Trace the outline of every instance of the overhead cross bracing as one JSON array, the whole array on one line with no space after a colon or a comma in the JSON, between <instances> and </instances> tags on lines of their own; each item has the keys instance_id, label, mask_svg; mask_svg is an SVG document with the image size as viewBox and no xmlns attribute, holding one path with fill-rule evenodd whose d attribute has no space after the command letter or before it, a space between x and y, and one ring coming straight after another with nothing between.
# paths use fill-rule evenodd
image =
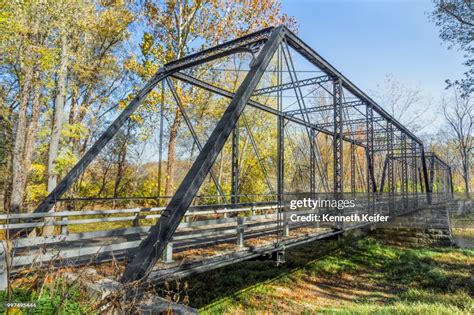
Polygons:
<instances>
[{"instance_id":1,"label":"overhead cross bracing","mask_svg":"<svg viewBox=\"0 0 474 315\"><path fill-rule=\"evenodd\" d=\"M418 138L367 95L294 34L284 26L266 29L202 51L163 66L133 99L80 160L36 209L35 213L48 213L78 179L120 129L140 107L154 89L170 94L170 100L182 115L196 156L172 196L156 222L147 232L121 278L125 282L140 280L148 276L173 239L188 210L196 202L198 193L208 177L213 184L219 200L227 205L237 205L244 195L251 195L252 191L246 191L250 181L243 182L243 172L258 168L260 176L253 176L253 180L262 182L259 194L267 194L276 205L273 231L277 246L288 241L286 210L290 199L322 193L340 200L347 194L365 193L363 209L373 213L378 206L389 205L392 211L396 205L396 194L402 194L402 200L416 199L416 206L421 199L431 203L431 189L435 183L436 167L429 168L423 144ZM203 101L191 99L193 88L207 92L204 99L219 105L215 120L208 133L197 129L196 123L204 123L192 115L194 103ZM222 169L225 163L224 152L230 163L231 184L225 186L221 177L217 175L216 164ZM440 176L444 178L441 192L445 193L450 181L449 170L444 165ZM212 71L213 67L228 67L229 71L219 75ZM249 155L255 158L255 163L242 167ZM263 155L262 146L268 150ZM334 229L343 230L342 225Z\"/></svg>"}]
</instances>

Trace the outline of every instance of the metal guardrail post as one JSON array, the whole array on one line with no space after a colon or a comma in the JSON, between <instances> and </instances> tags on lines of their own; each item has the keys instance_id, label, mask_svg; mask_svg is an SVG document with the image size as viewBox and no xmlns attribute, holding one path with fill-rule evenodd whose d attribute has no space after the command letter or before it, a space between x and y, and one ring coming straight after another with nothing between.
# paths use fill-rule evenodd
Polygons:
<instances>
[{"instance_id":1,"label":"metal guardrail post","mask_svg":"<svg viewBox=\"0 0 474 315\"><path fill-rule=\"evenodd\" d=\"M172 259L173 253L173 244L172 242L168 242L165 247L165 249L163 253L163 262L168 264L173 262L173 257Z\"/></svg>"},{"instance_id":2,"label":"metal guardrail post","mask_svg":"<svg viewBox=\"0 0 474 315\"><path fill-rule=\"evenodd\" d=\"M67 235L68 233L68 223L67 225L68 217L66 216L65 215L62 219L63 224L61 225L60 232L61 235Z\"/></svg>"},{"instance_id":3,"label":"metal guardrail post","mask_svg":"<svg viewBox=\"0 0 474 315\"><path fill-rule=\"evenodd\" d=\"M288 237L290 233L289 223L288 221L288 217L286 212L283 212L283 235L284 237Z\"/></svg>"},{"instance_id":4,"label":"metal guardrail post","mask_svg":"<svg viewBox=\"0 0 474 315\"><path fill-rule=\"evenodd\" d=\"M240 247L244 247L244 227L242 226L244 221L245 220L241 217L238 217L237 220L237 246Z\"/></svg>"}]
</instances>

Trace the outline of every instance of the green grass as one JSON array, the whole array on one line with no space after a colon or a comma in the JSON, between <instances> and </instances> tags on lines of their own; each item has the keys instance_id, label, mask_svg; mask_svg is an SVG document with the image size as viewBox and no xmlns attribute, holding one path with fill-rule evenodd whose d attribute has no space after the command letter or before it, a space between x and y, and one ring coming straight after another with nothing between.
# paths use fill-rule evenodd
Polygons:
<instances>
[{"instance_id":1,"label":"green grass","mask_svg":"<svg viewBox=\"0 0 474 315\"><path fill-rule=\"evenodd\" d=\"M287 263L281 267L276 267L269 261L252 261L244 262L212 272L191 277L186 280L189 288L187 293L190 306L199 308L203 314L240 313L245 312L250 314L264 312L281 313L365 314L468 314L473 312L474 280L472 273L474 269L474 250L450 248L402 249L381 245L371 238L342 243L332 241L316 242L287 251Z\"/></svg>"},{"instance_id":2,"label":"green grass","mask_svg":"<svg viewBox=\"0 0 474 315\"><path fill-rule=\"evenodd\" d=\"M43 287L35 288L15 288L13 291L11 302L24 303L35 303L37 307L31 308L10 308L10 314L94 314L91 308L92 301L88 297L83 289L78 285L69 285L61 279L57 279L55 282L47 284ZM6 313L6 308L7 296L6 291L0 291L0 313Z\"/></svg>"}]
</instances>

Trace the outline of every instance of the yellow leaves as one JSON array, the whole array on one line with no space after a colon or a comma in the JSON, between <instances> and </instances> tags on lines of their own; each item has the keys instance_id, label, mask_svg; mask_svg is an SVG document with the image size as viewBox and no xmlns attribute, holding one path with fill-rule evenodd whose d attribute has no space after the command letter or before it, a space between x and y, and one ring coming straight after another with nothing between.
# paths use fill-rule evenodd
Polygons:
<instances>
[{"instance_id":1,"label":"yellow leaves","mask_svg":"<svg viewBox=\"0 0 474 315\"><path fill-rule=\"evenodd\" d=\"M35 203L40 200L46 197L47 195L47 185L45 184L31 184L29 185L28 186L27 193L27 197L28 203Z\"/></svg>"},{"instance_id":2,"label":"yellow leaves","mask_svg":"<svg viewBox=\"0 0 474 315\"><path fill-rule=\"evenodd\" d=\"M46 165L37 163L33 163L31 166L30 172L31 176L42 176L47 170L47 169Z\"/></svg>"},{"instance_id":3,"label":"yellow leaves","mask_svg":"<svg viewBox=\"0 0 474 315\"><path fill-rule=\"evenodd\" d=\"M130 120L138 123L143 123L144 119L138 114L134 114L130 116Z\"/></svg>"},{"instance_id":4,"label":"yellow leaves","mask_svg":"<svg viewBox=\"0 0 474 315\"><path fill-rule=\"evenodd\" d=\"M58 53L57 49L46 47L34 47L33 49L39 56L39 63L42 70L48 70L56 66L58 59Z\"/></svg>"},{"instance_id":5,"label":"yellow leaves","mask_svg":"<svg viewBox=\"0 0 474 315\"><path fill-rule=\"evenodd\" d=\"M153 45L154 38L153 37L150 33L146 32L145 32L143 36L142 41L140 45L141 51L143 55L147 55Z\"/></svg>"},{"instance_id":6,"label":"yellow leaves","mask_svg":"<svg viewBox=\"0 0 474 315\"><path fill-rule=\"evenodd\" d=\"M89 130L87 127L82 124L77 123L79 124L67 125L62 131L61 135L66 138L75 139L79 140L80 139L87 135Z\"/></svg>"},{"instance_id":7,"label":"yellow leaves","mask_svg":"<svg viewBox=\"0 0 474 315\"><path fill-rule=\"evenodd\" d=\"M129 95L128 97L124 99L119 101L118 104L118 108L121 110L123 110L128 104L131 100L132 99L132 95Z\"/></svg>"}]
</instances>

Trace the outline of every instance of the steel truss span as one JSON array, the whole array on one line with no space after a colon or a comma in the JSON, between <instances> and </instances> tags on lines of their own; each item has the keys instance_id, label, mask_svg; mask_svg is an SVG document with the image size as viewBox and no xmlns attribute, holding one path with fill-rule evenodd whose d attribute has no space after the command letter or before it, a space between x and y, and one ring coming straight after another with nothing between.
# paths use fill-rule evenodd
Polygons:
<instances>
[{"instance_id":1,"label":"steel truss span","mask_svg":"<svg viewBox=\"0 0 474 315\"><path fill-rule=\"evenodd\" d=\"M31 217L24 227L33 228L41 215L50 212L105 147L153 91L167 91L181 115L197 152L197 156L153 226L147 230L121 278L124 283L146 279L152 272L160 258L166 255L178 227L182 227L189 209L196 205L199 190L207 178L215 185L217 195L223 203L220 215L240 204L254 192L245 191L245 183L241 182L243 174L243 149L256 158L268 199L273 202L275 213L271 227L265 227L263 234L275 233L277 242L270 251L283 244L299 244L288 239L288 203L291 199L315 197L320 194L336 199L363 194L364 209L372 214L381 206L396 215L415 210L418 206L442 201L452 194L451 168L434 154L425 152L422 141L385 111L382 104L378 104L286 27L279 26L265 29L191 55L164 65L136 95L86 153L35 210L36 218ZM227 104L211 132L203 140L191 115L192 100L183 100L182 89L200 89ZM268 133L272 135L272 156L262 154L258 135L253 128L259 117L267 117L272 124L268 123ZM226 146L229 142L231 171L230 185L225 186L213 167ZM238 218L225 218L218 219L241 224ZM233 73L233 85L223 74ZM345 230L344 225L333 226L333 231ZM235 66L236 60L243 64L238 70ZM164 145L160 139L160 157ZM266 214L253 214L264 219ZM246 144L242 145L243 136Z\"/></svg>"}]
</instances>

